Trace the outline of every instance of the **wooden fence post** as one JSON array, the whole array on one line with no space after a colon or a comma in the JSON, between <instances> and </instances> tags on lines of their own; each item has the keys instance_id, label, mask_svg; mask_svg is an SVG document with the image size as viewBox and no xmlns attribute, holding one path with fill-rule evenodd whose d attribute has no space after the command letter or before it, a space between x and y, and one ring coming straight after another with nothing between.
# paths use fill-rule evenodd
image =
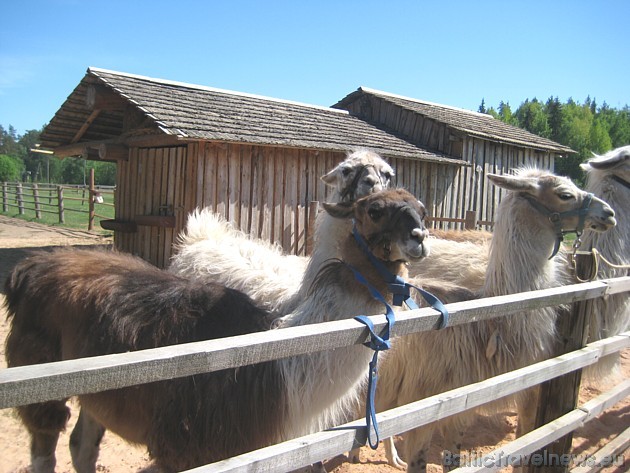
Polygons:
<instances>
[{"instance_id":1,"label":"wooden fence post","mask_svg":"<svg viewBox=\"0 0 630 473\"><path fill-rule=\"evenodd\" d=\"M61 186L57 186L58 202L59 223L65 223L64 209L63 196L63 187Z\"/></svg>"},{"instance_id":2,"label":"wooden fence post","mask_svg":"<svg viewBox=\"0 0 630 473\"><path fill-rule=\"evenodd\" d=\"M24 215L24 209L23 192L22 183L18 182L16 186L16 198L20 215Z\"/></svg>"},{"instance_id":3,"label":"wooden fence post","mask_svg":"<svg viewBox=\"0 0 630 473\"><path fill-rule=\"evenodd\" d=\"M3 212L8 212L9 210L8 195L8 184L7 182L3 182L2 188L3 204Z\"/></svg>"},{"instance_id":4,"label":"wooden fence post","mask_svg":"<svg viewBox=\"0 0 630 473\"><path fill-rule=\"evenodd\" d=\"M315 224L317 216L319 209L319 201L311 201L309 205L308 212L308 230L306 244L306 255L311 255L312 253L314 242Z\"/></svg>"},{"instance_id":5,"label":"wooden fence post","mask_svg":"<svg viewBox=\"0 0 630 473\"><path fill-rule=\"evenodd\" d=\"M536 427L552 422L561 416L575 409L578 404L582 370L577 370L568 374L553 379L541 385L539 403L536 422ZM556 356L582 348L587 344L589 316L593 309L593 299L573 303L570 310L562 311L557 321L556 325L561 346ZM573 431L557 440L537 453L541 455L539 458L547 459L547 464L535 466L531 465L524 471L563 473L568 472L569 466L563 464L563 459L569 459L572 447ZM582 279L587 279L591 273L592 267L592 259L589 254L576 254L576 273Z\"/></svg>"},{"instance_id":6,"label":"wooden fence post","mask_svg":"<svg viewBox=\"0 0 630 473\"><path fill-rule=\"evenodd\" d=\"M41 219L41 210L39 196L39 191L38 186L35 182L32 187L34 202L35 211L35 215L36 219Z\"/></svg>"},{"instance_id":7,"label":"wooden fence post","mask_svg":"<svg viewBox=\"0 0 630 473\"><path fill-rule=\"evenodd\" d=\"M89 212L88 231L92 231L94 227L95 213L95 187L94 168L90 168L89 179Z\"/></svg>"},{"instance_id":8,"label":"wooden fence post","mask_svg":"<svg viewBox=\"0 0 630 473\"><path fill-rule=\"evenodd\" d=\"M477 226L477 216L476 211L468 210L465 214L464 229L467 230L475 230Z\"/></svg>"}]
</instances>

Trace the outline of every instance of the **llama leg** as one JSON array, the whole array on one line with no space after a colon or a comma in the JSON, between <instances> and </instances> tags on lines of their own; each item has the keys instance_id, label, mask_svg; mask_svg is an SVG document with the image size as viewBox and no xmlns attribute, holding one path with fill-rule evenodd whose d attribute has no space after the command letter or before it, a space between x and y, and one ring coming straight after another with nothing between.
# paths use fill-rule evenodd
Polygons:
<instances>
[{"instance_id":1,"label":"llama leg","mask_svg":"<svg viewBox=\"0 0 630 473\"><path fill-rule=\"evenodd\" d=\"M65 401L53 401L17 407L17 411L18 415L29 432L31 437L31 463L33 473L54 473L56 463L55 452L60 432L64 430L69 416L69 410L65 404Z\"/></svg>"},{"instance_id":2,"label":"llama leg","mask_svg":"<svg viewBox=\"0 0 630 473\"><path fill-rule=\"evenodd\" d=\"M397 450L395 446L393 437L389 437L383 441L385 448L386 457L388 461L388 464L395 467L403 470L407 470L407 463L402 460L399 456Z\"/></svg>"},{"instance_id":3,"label":"llama leg","mask_svg":"<svg viewBox=\"0 0 630 473\"><path fill-rule=\"evenodd\" d=\"M31 468L34 473L54 473L56 464L55 451L60 433L34 432L31 435Z\"/></svg>"},{"instance_id":4,"label":"llama leg","mask_svg":"<svg viewBox=\"0 0 630 473\"><path fill-rule=\"evenodd\" d=\"M348 460L352 463L360 463L360 447L359 447L352 449L348 454Z\"/></svg>"},{"instance_id":5,"label":"llama leg","mask_svg":"<svg viewBox=\"0 0 630 473\"><path fill-rule=\"evenodd\" d=\"M99 446L105 432L105 428L86 413L84 409L81 409L78 421L72 432L70 439L70 448L73 465L77 472L82 473L94 473L96 470L96 463L99 452Z\"/></svg>"},{"instance_id":6,"label":"llama leg","mask_svg":"<svg viewBox=\"0 0 630 473\"><path fill-rule=\"evenodd\" d=\"M463 429L449 429L445 436L446 444L447 448L444 452L443 461L443 467L444 471L450 471L460 467L462 446L464 435Z\"/></svg>"},{"instance_id":7,"label":"llama leg","mask_svg":"<svg viewBox=\"0 0 630 473\"><path fill-rule=\"evenodd\" d=\"M427 469L429 449L433 433L433 426L426 426L407 432L404 436L404 449L408 467L407 470L410 473L425 473Z\"/></svg>"}]
</instances>

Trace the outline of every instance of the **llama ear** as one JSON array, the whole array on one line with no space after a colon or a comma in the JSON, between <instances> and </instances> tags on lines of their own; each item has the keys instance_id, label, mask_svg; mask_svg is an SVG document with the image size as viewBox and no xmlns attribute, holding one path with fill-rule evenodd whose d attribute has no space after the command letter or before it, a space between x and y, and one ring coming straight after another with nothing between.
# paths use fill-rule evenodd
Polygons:
<instances>
[{"instance_id":1,"label":"llama ear","mask_svg":"<svg viewBox=\"0 0 630 473\"><path fill-rule=\"evenodd\" d=\"M589 165L593 168L601 170L605 170L610 169L627 160L630 159L630 146L613 151L601 156L594 154L594 158L590 159L587 163Z\"/></svg>"},{"instance_id":2,"label":"llama ear","mask_svg":"<svg viewBox=\"0 0 630 473\"><path fill-rule=\"evenodd\" d=\"M324 175L320 178L325 184L332 187L336 185L337 177L339 172L338 167L335 167L335 168Z\"/></svg>"},{"instance_id":3,"label":"llama ear","mask_svg":"<svg viewBox=\"0 0 630 473\"><path fill-rule=\"evenodd\" d=\"M322 205L327 213L333 217L342 219L346 219L351 218L354 214L354 204L350 202L332 203L328 203L324 202Z\"/></svg>"},{"instance_id":4,"label":"llama ear","mask_svg":"<svg viewBox=\"0 0 630 473\"><path fill-rule=\"evenodd\" d=\"M535 192L538 188L538 184L536 178L525 178L506 174L500 175L488 173L487 178L495 185L511 191L524 192Z\"/></svg>"}]
</instances>

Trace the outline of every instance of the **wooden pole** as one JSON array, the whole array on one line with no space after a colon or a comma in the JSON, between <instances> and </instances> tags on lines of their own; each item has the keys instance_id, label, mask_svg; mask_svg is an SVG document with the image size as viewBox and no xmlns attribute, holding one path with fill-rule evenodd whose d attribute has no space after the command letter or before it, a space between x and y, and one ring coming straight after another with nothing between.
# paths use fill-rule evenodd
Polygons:
<instances>
[{"instance_id":1,"label":"wooden pole","mask_svg":"<svg viewBox=\"0 0 630 473\"><path fill-rule=\"evenodd\" d=\"M33 193L35 211L36 219L41 219L41 210L39 196L39 191L38 186L35 182L32 187Z\"/></svg>"},{"instance_id":2,"label":"wooden pole","mask_svg":"<svg viewBox=\"0 0 630 473\"><path fill-rule=\"evenodd\" d=\"M9 210L8 195L8 184L7 182L3 182L2 188L3 204L3 212L8 212Z\"/></svg>"},{"instance_id":3,"label":"wooden pole","mask_svg":"<svg viewBox=\"0 0 630 473\"><path fill-rule=\"evenodd\" d=\"M476 211L474 211L468 210L470 211L466 211L464 225L464 229L467 230L475 230L477 225L477 216Z\"/></svg>"},{"instance_id":4,"label":"wooden pole","mask_svg":"<svg viewBox=\"0 0 630 473\"><path fill-rule=\"evenodd\" d=\"M59 223L65 223L64 207L63 198L63 187L61 186L57 186L58 202Z\"/></svg>"},{"instance_id":5,"label":"wooden pole","mask_svg":"<svg viewBox=\"0 0 630 473\"><path fill-rule=\"evenodd\" d=\"M578 404L582 370L578 370L541 384L539 404L537 414L536 427L552 422L576 408ZM575 302L569 310L563 311L559 317L556 325L561 345L557 355L567 353L584 347L587 341L589 316L593 309L593 299ZM546 465L530 466L524 469L531 473L535 472L562 473L568 472L568 465L564 465L561 460L571 454L573 431L538 452L541 458L549 459ZM580 278L587 279L591 273L592 265L592 259L589 254L583 255L576 255L577 262L576 271Z\"/></svg>"},{"instance_id":6,"label":"wooden pole","mask_svg":"<svg viewBox=\"0 0 630 473\"><path fill-rule=\"evenodd\" d=\"M19 212L20 216L24 214L24 209L23 192L22 183L18 182L16 188L16 195Z\"/></svg>"},{"instance_id":7,"label":"wooden pole","mask_svg":"<svg viewBox=\"0 0 630 473\"><path fill-rule=\"evenodd\" d=\"M89 179L89 212L88 231L92 231L94 227L95 213L95 200L96 194L95 187L94 168L90 168Z\"/></svg>"}]
</instances>

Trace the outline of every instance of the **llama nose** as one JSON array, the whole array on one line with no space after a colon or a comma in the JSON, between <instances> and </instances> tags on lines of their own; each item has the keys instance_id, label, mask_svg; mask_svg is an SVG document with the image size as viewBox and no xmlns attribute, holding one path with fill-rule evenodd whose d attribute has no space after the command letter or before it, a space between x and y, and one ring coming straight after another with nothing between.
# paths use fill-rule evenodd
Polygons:
<instances>
[{"instance_id":1,"label":"llama nose","mask_svg":"<svg viewBox=\"0 0 630 473\"><path fill-rule=\"evenodd\" d=\"M426 231L420 228L414 228L411 233L412 236L418 239L421 244L424 239L425 239L426 235Z\"/></svg>"}]
</instances>

